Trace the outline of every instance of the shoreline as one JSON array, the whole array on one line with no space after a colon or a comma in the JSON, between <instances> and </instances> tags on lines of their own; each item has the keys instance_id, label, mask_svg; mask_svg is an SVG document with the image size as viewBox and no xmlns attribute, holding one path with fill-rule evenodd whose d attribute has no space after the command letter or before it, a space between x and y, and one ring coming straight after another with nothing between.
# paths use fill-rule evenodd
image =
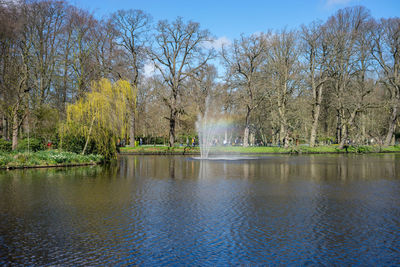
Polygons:
<instances>
[{"instance_id":1,"label":"shoreline","mask_svg":"<svg viewBox=\"0 0 400 267\"><path fill-rule=\"evenodd\" d=\"M71 167L90 166L94 166L99 164L95 162L90 162L88 163L80 163L64 164L60 164L42 165L36 165L28 166L30 165L20 166L8 166L6 167L2 166L1 165L0 170L10 170L23 169L42 168L54 168Z\"/></svg>"},{"instance_id":2,"label":"shoreline","mask_svg":"<svg viewBox=\"0 0 400 267\"><path fill-rule=\"evenodd\" d=\"M400 153L400 151L382 151L378 152L374 151L368 152L343 152L339 151L340 152L285 152L244 152L242 153L240 152L212 153L208 154L212 156L215 155L254 155L252 156L261 155L259 156L266 155L299 155L306 154L304 155L321 154L319 155L325 154L329 155L330 154L359 154L357 155L366 154L391 154ZM198 156L201 154L194 152L190 153L176 152L122 152L117 155L167 155Z\"/></svg>"},{"instance_id":3,"label":"shoreline","mask_svg":"<svg viewBox=\"0 0 400 267\"><path fill-rule=\"evenodd\" d=\"M84 155L79 154L72 152L56 150L40 150L42 151L30 152L14 152L16 151L4 152L5 151L0 152L0 170L26 169L31 168L51 168L66 167L85 166L96 165L102 162L103 158L101 155L92 154Z\"/></svg>"},{"instance_id":4,"label":"shoreline","mask_svg":"<svg viewBox=\"0 0 400 267\"><path fill-rule=\"evenodd\" d=\"M288 148L274 147L217 147L210 150L210 155L238 155L243 154L252 155L285 154L289 155L312 154L360 154L383 153L400 153L400 146L379 147L375 146L350 146L343 149L339 149L335 146L328 146L312 147L300 146L298 147L292 147ZM143 146L139 147L123 147L118 155L200 155L200 151L198 147L192 147L188 148L182 147L169 148L164 146Z\"/></svg>"}]
</instances>

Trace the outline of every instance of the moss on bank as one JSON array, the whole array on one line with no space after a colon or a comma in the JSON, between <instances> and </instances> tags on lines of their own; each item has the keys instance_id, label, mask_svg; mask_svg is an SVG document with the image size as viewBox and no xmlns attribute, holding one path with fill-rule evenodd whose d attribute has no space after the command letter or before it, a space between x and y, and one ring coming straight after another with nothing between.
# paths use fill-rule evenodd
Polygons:
<instances>
[{"instance_id":1,"label":"moss on bank","mask_svg":"<svg viewBox=\"0 0 400 267\"><path fill-rule=\"evenodd\" d=\"M62 166L85 165L100 163L103 158L101 155L84 155L78 154L71 152L67 152L55 150L46 150L48 151L29 152L0 152L0 168L5 169L22 168L39 167Z\"/></svg>"},{"instance_id":2,"label":"moss on bank","mask_svg":"<svg viewBox=\"0 0 400 267\"><path fill-rule=\"evenodd\" d=\"M400 146L391 146L387 147L379 146L348 146L343 149L339 149L337 145L331 145L329 146L320 146L316 147L302 146L295 146L287 148L277 147L255 147L225 146L214 147L211 149L211 153L222 154L220 153L235 154L239 153L246 154L264 154L275 153L279 154L292 153L360 153L375 153L396 152L400 152ZM170 148L166 146L139 146L137 147L125 147L121 148L121 153L124 154L197 154L201 153L199 147L176 147Z\"/></svg>"}]
</instances>

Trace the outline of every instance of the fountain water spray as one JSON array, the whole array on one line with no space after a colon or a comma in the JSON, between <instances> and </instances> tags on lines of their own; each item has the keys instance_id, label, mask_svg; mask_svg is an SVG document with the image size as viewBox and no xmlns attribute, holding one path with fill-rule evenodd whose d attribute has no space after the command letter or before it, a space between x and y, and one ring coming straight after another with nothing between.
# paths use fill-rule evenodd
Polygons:
<instances>
[{"instance_id":1,"label":"fountain water spray","mask_svg":"<svg viewBox=\"0 0 400 267\"><path fill-rule=\"evenodd\" d=\"M201 159L208 159L209 155L211 149L214 144L214 140L219 136L225 131L227 130L227 121L223 119L221 113L214 111L214 112L209 109L209 99L207 98L206 102L206 106L205 110L204 115L199 114L196 123L196 128L198 133L199 139L199 145L200 149Z\"/></svg>"},{"instance_id":2,"label":"fountain water spray","mask_svg":"<svg viewBox=\"0 0 400 267\"><path fill-rule=\"evenodd\" d=\"M196 123L196 127L198 132L199 140L199 145L200 149L201 159L207 159L211 148L213 144L214 137L216 133L216 124L214 123L212 118L208 115L207 109L204 115L204 116L199 115Z\"/></svg>"}]
</instances>

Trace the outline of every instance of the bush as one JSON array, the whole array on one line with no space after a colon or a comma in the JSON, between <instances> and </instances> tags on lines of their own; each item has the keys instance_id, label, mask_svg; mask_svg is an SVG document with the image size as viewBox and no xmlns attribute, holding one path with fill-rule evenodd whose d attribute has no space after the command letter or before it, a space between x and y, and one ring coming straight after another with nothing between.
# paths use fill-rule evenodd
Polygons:
<instances>
[{"instance_id":1,"label":"bush","mask_svg":"<svg viewBox=\"0 0 400 267\"><path fill-rule=\"evenodd\" d=\"M73 152L79 154L82 152L86 141L84 136L78 135L67 134L63 136L62 143L62 149L64 150ZM97 154L96 144L94 143L93 139L90 139L86 151L87 155L92 153Z\"/></svg>"},{"instance_id":2,"label":"bush","mask_svg":"<svg viewBox=\"0 0 400 267\"><path fill-rule=\"evenodd\" d=\"M20 140L17 147L17 151L28 151L35 152L46 149L45 148L45 146L42 141L42 140L35 138L26 138L21 140ZM28 148L29 146L29 150Z\"/></svg>"},{"instance_id":3,"label":"bush","mask_svg":"<svg viewBox=\"0 0 400 267\"><path fill-rule=\"evenodd\" d=\"M3 139L0 139L0 151L9 152L12 150L12 143L11 141L7 141Z\"/></svg>"},{"instance_id":4,"label":"bush","mask_svg":"<svg viewBox=\"0 0 400 267\"><path fill-rule=\"evenodd\" d=\"M7 165L8 163L13 161L13 159L11 155L7 153L0 153L0 166L2 166L2 167Z\"/></svg>"}]
</instances>

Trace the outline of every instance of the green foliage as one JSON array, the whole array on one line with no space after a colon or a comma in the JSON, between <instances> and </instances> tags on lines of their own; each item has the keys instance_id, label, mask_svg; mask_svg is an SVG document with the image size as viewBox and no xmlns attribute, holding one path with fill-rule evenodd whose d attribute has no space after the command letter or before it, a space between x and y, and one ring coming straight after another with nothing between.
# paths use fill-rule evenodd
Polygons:
<instances>
[{"instance_id":1,"label":"green foliage","mask_svg":"<svg viewBox=\"0 0 400 267\"><path fill-rule=\"evenodd\" d=\"M0 153L0 168L26 167L39 166L71 164L96 163L102 162L103 158L101 155L93 155L95 154L85 155L77 154L72 152L68 152L53 150L48 150L44 151L40 151L31 153L23 152Z\"/></svg>"},{"instance_id":2,"label":"green foliage","mask_svg":"<svg viewBox=\"0 0 400 267\"><path fill-rule=\"evenodd\" d=\"M44 140L48 141L49 140L56 140L55 135L57 133L57 129L59 121L59 111L56 109L44 104L37 107L33 111L31 116L35 118L34 121L34 132L36 136L40 136Z\"/></svg>"},{"instance_id":3,"label":"green foliage","mask_svg":"<svg viewBox=\"0 0 400 267\"><path fill-rule=\"evenodd\" d=\"M34 152L42 150L46 149L45 148L45 146L42 140L35 138L27 138L23 139L18 142L17 151L28 151Z\"/></svg>"},{"instance_id":4,"label":"green foliage","mask_svg":"<svg viewBox=\"0 0 400 267\"><path fill-rule=\"evenodd\" d=\"M91 87L92 91L86 94L86 96L80 99L74 104L67 106L67 118L66 123L61 125L60 130L60 135L65 148L78 153L84 151L85 144L87 141L90 148L86 148L86 153L95 151L103 155L106 160L111 159L116 157L116 141L119 136L124 136L128 123L127 117L129 105L132 98L132 89L129 82L120 80L113 84L108 79L103 79L98 82L94 82Z\"/></svg>"},{"instance_id":5,"label":"green foliage","mask_svg":"<svg viewBox=\"0 0 400 267\"><path fill-rule=\"evenodd\" d=\"M358 153L364 153L373 152L373 148L368 146L360 146L356 147L357 154Z\"/></svg>"},{"instance_id":6,"label":"green foliage","mask_svg":"<svg viewBox=\"0 0 400 267\"><path fill-rule=\"evenodd\" d=\"M9 163L13 161L13 158L11 154L9 153L0 152L0 166L5 166Z\"/></svg>"},{"instance_id":7,"label":"green foliage","mask_svg":"<svg viewBox=\"0 0 400 267\"><path fill-rule=\"evenodd\" d=\"M0 151L6 152L10 152L12 149L12 143L11 141L7 141L1 138L0 141Z\"/></svg>"},{"instance_id":8,"label":"green foliage","mask_svg":"<svg viewBox=\"0 0 400 267\"><path fill-rule=\"evenodd\" d=\"M78 154L82 152L86 141L84 136L78 133L73 134L69 132L62 137L62 146L61 148L67 151L73 152ZM88 154L97 154L98 152L97 150L95 141L92 139L91 141L90 139L86 150L87 155Z\"/></svg>"}]
</instances>

